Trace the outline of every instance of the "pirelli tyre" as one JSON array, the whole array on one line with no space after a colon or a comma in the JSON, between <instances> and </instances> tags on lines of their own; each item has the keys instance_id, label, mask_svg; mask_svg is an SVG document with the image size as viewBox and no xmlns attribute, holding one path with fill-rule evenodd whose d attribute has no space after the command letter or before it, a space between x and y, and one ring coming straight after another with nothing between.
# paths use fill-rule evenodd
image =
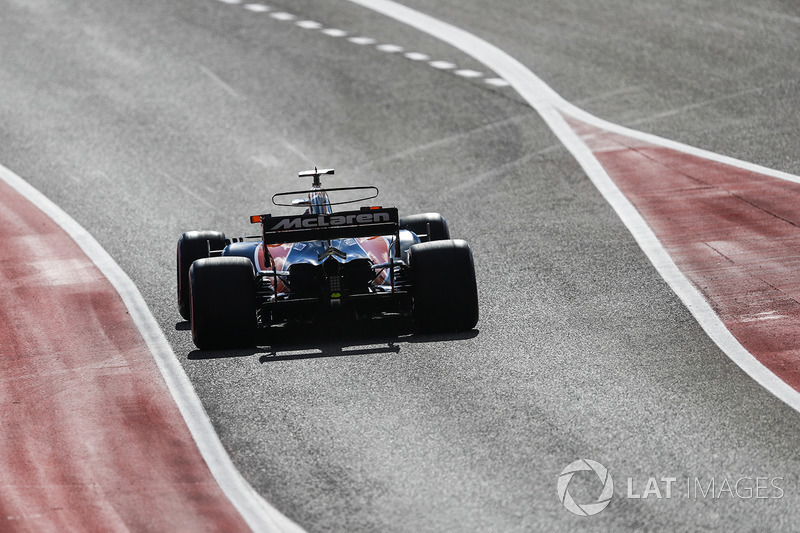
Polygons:
<instances>
[{"instance_id":1,"label":"pirelli tyre","mask_svg":"<svg viewBox=\"0 0 800 533\"><path fill-rule=\"evenodd\" d=\"M180 315L187 321L190 317L191 308L190 303L189 270L193 262L199 259L209 257L209 250L221 250L225 245L225 237L224 233L213 231L190 231L182 235L178 241L177 248L177 298Z\"/></svg>"},{"instance_id":2,"label":"pirelli tyre","mask_svg":"<svg viewBox=\"0 0 800 533\"><path fill-rule=\"evenodd\" d=\"M447 222L439 213L425 213L406 216L400 218L399 223L401 229L405 229L413 232L423 241L433 241L446 240L450 239L450 234Z\"/></svg>"},{"instance_id":3,"label":"pirelli tyre","mask_svg":"<svg viewBox=\"0 0 800 533\"><path fill-rule=\"evenodd\" d=\"M449 332L469 330L475 326L479 316L477 286L472 251L464 240L440 240L415 244L410 249L409 255L410 277L413 300L413 319L420 330L431 332Z\"/></svg>"},{"instance_id":4,"label":"pirelli tyre","mask_svg":"<svg viewBox=\"0 0 800 533\"><path fill-rule=\"evenodd\" d=\"M201 350L234 348L254 346L257 326L256 317L256 298L255 275L253 264L248 258L227 256L201 259L194 262L189 271L191 294L191 327L194 344Z\"/></svg>"}]
</instances>

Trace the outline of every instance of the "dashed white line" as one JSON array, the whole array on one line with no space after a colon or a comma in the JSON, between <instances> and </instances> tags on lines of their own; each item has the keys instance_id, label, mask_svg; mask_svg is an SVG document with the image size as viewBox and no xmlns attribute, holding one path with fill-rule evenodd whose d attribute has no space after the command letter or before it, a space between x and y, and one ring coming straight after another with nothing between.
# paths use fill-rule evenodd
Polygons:
<instances>
[{"instance_id":1,"label":"dashed white line","mask_svg":"<svg viewBox=\"0 0 800 533\"><path fill-rule=\"evenodd\" d=\"M462 69L454 71L456 75L467 78L478 78L483 77L483 73L481 72L469 69Z\"/></svg>"},{"instance_id":2,"label":"dashed white line","mask_svg":"<svg viewBox=\"0 0 800 533\"><path fill-rule=\"evenodd\" d=\"M375 44L376 40L372 38L368 37L352 37L347 40L353 43L359 45L368 45Z\"/></svg>"},{"instance_id":3,"label":"dashed white line","mask_svg":"<svg viewBox=\"0 0 800 533\"><path fill-rule=\"evenodd\" d=\"M347 35L347 32L343 30L334 28L323 29L322 32L324 34L333 37L343 37Z\"/></svg>"},{"instance_id":4,"label":"dashed white line","mask_svg":"<svg viewBox=\"0 0 800 533\"><path fill-rule=\"evenodd\" d=\"M510 85L505 79L501 78L488 78L484 80L486 84L497 87L506 87Z\"/></svg>"},{"instance_id":5,"label":"dashed white line","mask_svg":"<svg viewBox=\"0 0 800 533\"><path fill-rule=\"evenodd\" d=\"M441 70L447 70L456 68L456 65L454 63L446 61L436 60L438 61L432 61L428 63L431 67Z\"/></svg>"},{"instance_id":6,"label":"dashed white line","mask_svg":"<svg viewBox=\"0 0 800 533\"><path fill-rule=\"evenodd\" d=\"M376 45L375 48L379 51L392 54L403 53L404 57L410 60L418 62L425 62L433 68L444 71L451 71L460 77L467 79L482 79L487 85L498 88L511 85L504 79L499 77L484 78L485 73L471 69L459 69L457 65L449 61L439 60L434 60L427 54L419 52L411 52L405 53L404 47L394 44L387 43ZM222 3L232 5L241 5L249 11L256 13L270 12L270 17L280 21L295 21L298 17L291 13L283 11L273 12L271 7L261 3L249 3L243 4L244 0L217 0ZM324 24L311 20L300 20L295 23L298 27L311 30L320 30L323 34L333 37L348 37L348 32L338 28L324 28ZM373 38L365 36L357 36L346 39L351 43L363 46L368 45L374 45L377 41ZM362 3L355 0L356 3Z\"/></svg>"},{"instance_id":7,"label":"dashed white line","mask_svg":"<svg viewBox=\"0 0 800 533\"><path fill-rule=\"evenodd\" d=\"M291 21L296 19L296 16L290 13L284 12L276 12L270 14L271 17L277 20L284 21Z\"/></svg>"},{"instance_id":8,"label":"dashed white line","mask_svg":"<svg viewBox=\"0 0 800 533\"><path fill-rule=\"evenodd\" d=\"M245 4L244 8L252 12L265 12L270 11L271 8L263 4Z\"/></svg>"},{"instance_id":9,"label":"dashed white line","mask_svg":"<svg viewBox=\"0 0 800 533\"><path fill-rule=\"evenodd\" d=\"M399 53L404 51L404 48L400 46L392 44L382 44L375 47L380 51L388 53Z\"/></svg>"},{"instance_id":10,"label":"dashed white line","mask_svg":"<svg viewBox=\"0 0 800 533\"><path fill-rule=\"evenodd\" d=\"M319 29L323 27L321 23L314 21L306 20L296 22L296 25L302 28L307 29Z\"/></svg>"}]
</instances>

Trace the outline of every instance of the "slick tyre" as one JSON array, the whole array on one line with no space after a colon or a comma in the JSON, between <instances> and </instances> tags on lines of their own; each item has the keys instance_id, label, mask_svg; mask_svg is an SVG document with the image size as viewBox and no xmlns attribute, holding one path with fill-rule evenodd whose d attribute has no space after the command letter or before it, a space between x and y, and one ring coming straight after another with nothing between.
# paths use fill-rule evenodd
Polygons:
<instances>
[{"instance_id":1,"label":"slick tyre","mask_svg":"<svg viewBox=\"0 0 800 533\"><path fill-rule=\"evenodd\" d=\"M215 257L196 260L191 267L189 274L191 293L191 327L194 344L201 350L248 347L255 345L256 324L256 300L254 268L250 260L243 257Z\"/></svg>"},{"instance_id":2,"label":"slick tyre","mask_svg":"<svg viewBox=\"0 0 800 533\"><path fill-rule=\"evenodd\" d=\"M222 250L225 245L225 234L214 231L192 231L183 234L178 241L177 250L177 298L180 315L187 321L190 317L191 310L190 299L189 270L193 262L199 259L209 257L209 250Z\"/></svg>"},{"instance_id":3,"label":"slick tyre","mask_svg":"<svg viewBox=\"0 0 800 533\"><path fill-rule=\"evenodd\" d=\"M441 240L413 245L410 250L409 259L413 301L413 317L418 329L429 332L450 332L470 330L476 325L479 316L477 286L472 253L467 243L462 240Z\"/></svg>"},{"instance_id":4,"label":"slick tyre","mask_svg":"<svg viewBox=\"0 0 800 533\"><path fill-rule=\"evenodd\" d=\"M399 222L400 228L412 231L424 241L433 241L446 240L450 239L450 234L447 222L439 213L425 213L423 214L418 214L401 217Z\"/></svg>"}]
</instances>

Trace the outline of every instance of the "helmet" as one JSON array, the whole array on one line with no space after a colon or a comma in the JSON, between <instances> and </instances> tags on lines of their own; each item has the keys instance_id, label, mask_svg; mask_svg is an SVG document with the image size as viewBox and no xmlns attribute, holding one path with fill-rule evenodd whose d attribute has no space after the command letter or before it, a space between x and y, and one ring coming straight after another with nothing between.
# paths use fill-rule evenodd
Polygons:
<instances>
[{"instance_id":1,"label":"helmet","mask_svg":"<svg viewBox=\"0 0 800 533\"><path fill-rule=\"evenodd\" d=\"M331 214L332 212L330 201L326 192L322 187L320 179L320 175L330 175L334 174L334 169L329 169L319 170L315 167L314 171L307 171L299 172L299 177L313 177L313 184L308 196L308 214Z\"/></svg>"},{"instance_id":2,"label":"helmet","mask_svg":"<svg viewBox=\"0 0 800 533\"><path fill-rule=\"evenodd\" d=\"M332 210L329 198L327 192L320 186L314 185L309 193L309 205L308 212L311 214L331 214Z\"/></svg>"}]
</instances>

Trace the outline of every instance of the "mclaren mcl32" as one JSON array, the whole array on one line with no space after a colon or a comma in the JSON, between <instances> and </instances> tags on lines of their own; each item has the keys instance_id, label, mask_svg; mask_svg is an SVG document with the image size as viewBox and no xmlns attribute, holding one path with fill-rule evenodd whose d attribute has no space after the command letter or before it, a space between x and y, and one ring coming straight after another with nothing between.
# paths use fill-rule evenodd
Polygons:
<instances>
[{"instance_id":1,"label":"mclaren mcl32","mask_svg":"<svg viewBox=\"0 0 800 533\"><path fill-rule=\"evenodd\" d=\"M229 239L218 231L191 231L183 234L177 244L177 298L180 315L190 321L194 344L202 350L254 346L259 338L269 338L270 328L284 322L310 323L340 318L354 320L393 315L412 319L415 329L430 332L453 332L473 329L478 320L478 295L472 251L465 241L450 238L448 226L441 214L429 213L399 217L397 208L368 205L352 210L334 211L332 207L347 203L363 204L379 196L377 187L355 187L323 188L320 177L334 174L333 169L300 172L299 177L312 179L311 190L280 193L271 197L274 205L304 208L303 214L275 216L264 214L250 216L251 223L260 225L260 235ZM346 201L331 202L334 195L345 195Z\"/></svg>"}]
</instances>

